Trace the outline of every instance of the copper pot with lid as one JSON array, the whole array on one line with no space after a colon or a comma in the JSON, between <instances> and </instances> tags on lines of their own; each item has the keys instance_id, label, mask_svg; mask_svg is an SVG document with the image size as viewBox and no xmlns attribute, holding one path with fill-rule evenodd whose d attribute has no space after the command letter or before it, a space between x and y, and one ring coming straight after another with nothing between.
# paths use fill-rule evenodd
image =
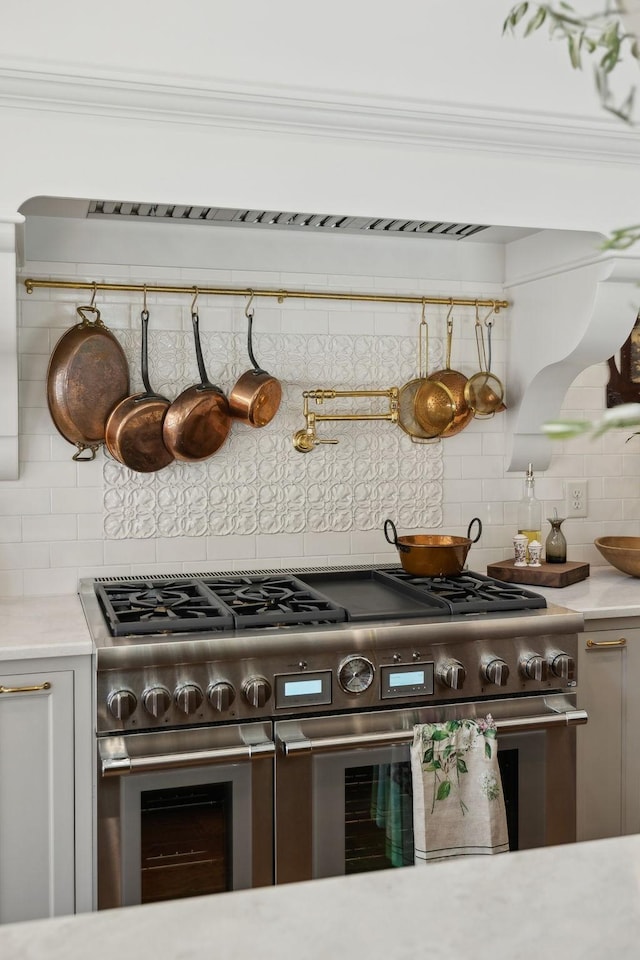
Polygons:
<instances>
[{"instance_id":1,"label":"copper pot with lid","mask_svg":"<svg viewBox=\"0 0 640 960\"><path fill-rule=\"evenodd\" d=\"M252 337L254 312L251 306L253 295L252 293L244 313L248 322L247 349L252 368L241 375L229 394L229 412L232 417L253 427L263 427L271 421L278 411L282 396L282 387L278 380L259 366L254 355Z\"/></svg>"}]
</instances>

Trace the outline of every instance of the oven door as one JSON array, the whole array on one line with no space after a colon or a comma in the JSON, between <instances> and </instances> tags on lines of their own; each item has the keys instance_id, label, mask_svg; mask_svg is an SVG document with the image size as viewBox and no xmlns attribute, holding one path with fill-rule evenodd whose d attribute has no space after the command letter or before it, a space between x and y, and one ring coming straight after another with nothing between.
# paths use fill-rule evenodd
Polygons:
<instances>
[{"instance_id":1,"label":"oven door","mask_svg":"<svg viewBox=\"0 0 640 960\"><path fill-rule=\"evenodd\" d=\"M101 909L273 884L273 756L275 750L270 723L248 723L228 726L128 734L98 739L98 905Z\"/></svg>"},{"instance_id":2,"label":"oven door","mask_svg":"<svg viewBox=\"0 0 640 960\"><path fill-rule=\"evenodd\" d=\"M414 864L410 751L414 724L491 715L497 723L499 756L511 850L575 841L576 742L575 725L586 722L587 714L575 708L575 695L560 694L421 708L281 721L276 723L276 882L288 882Z\"/></svg>"}]
</instances>

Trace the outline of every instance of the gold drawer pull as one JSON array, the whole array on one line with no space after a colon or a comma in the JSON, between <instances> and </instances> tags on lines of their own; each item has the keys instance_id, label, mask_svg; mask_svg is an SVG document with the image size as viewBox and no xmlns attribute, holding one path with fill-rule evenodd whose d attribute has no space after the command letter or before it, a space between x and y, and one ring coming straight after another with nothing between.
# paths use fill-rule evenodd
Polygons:
<instances>
[{"instance_id":1,"label":"gold drawer pull","mask_svg":"<svg viewBox=\"0 0 640 960\"><path fill-rule=\"evenodd\" d=\"M623 637L617 640L599 641L595 641L591 639L587 639L586 646L589 649L611 647L621 647L626 645L626 638Z\"/></svg>"},{"instance_id":2,"label":"gold drawer pull","mask_svg":"<svg viewBox=\"0 0 640 960\"><path fill-rule=\"evenodd\" d=\"M51 689L51 683L47 681L39 685L30 686L8 687L0 685L0 694L11 694L33 692Z\"/></svg>"}]
</instances>

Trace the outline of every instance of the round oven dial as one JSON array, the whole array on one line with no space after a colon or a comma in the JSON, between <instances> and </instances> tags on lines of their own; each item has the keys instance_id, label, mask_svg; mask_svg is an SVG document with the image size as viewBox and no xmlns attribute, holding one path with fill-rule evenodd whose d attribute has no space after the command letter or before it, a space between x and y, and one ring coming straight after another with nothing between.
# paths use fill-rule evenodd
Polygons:
<instances>
[{"instance_id":1,"label":"round oven dial","mask_svg":"<svg viewBox=\"0 0 640 960\"><path fill-rule=\"evenodd\" d=\"M534 654L526 658L521 661L521 672L525 679L529 679L537 681L547 681L548 667L547 663L542 656Z\"/></svg>"},{"instance_id":2,"label":"round oven dial","mask_svg":"<svg viewBox=\"0 0 640 960\"><path fill-rule=\"evenodd\" d=\"M135 694L131 690L125 689L111 691L107 699L107 706L109 711L114 718L123 721L128 719L136 709L137 701Z\"/></svg>"},{"instance_id":3,"label":"round oven dial","mask_svg":"<svg viewBox=\"0 0 640 960\"><path fill-rule=\"evenodd\" d=\"M146 711L155 718L159 718L165 714L171 703L171 693L165 686L157 685L144 690L142 696L142 701Z\"/></svg>"},{"instance_id":4,"label":"round oven dial","mask_svg":"<svg viewBox=\"0 0 640 960\"><path fill-rule=\"evenodd\" d=\"M185 683L178 686L174 692L174 698L177 705L186 715L192 714L199 708L203 701L204 697L202 689L197 684L189 683Z\"/></svg>"},{"instance_id":5,"label":"round oven dial","mask_svg":"<svg viewBox=\"0 0 640 960\"><path fill-rule=\"evenodd\" d=\"M455 690L462 689L466 676L466 670L462 663L454 659L450 659L439 665L437 672L437 677L440 683L449 688Z\"/></svg>"},{"instance_id":6,"label":"round oven dial","mask_svg":"<svg viewBox=\"0 0 640 960\"><path fill-rule=\"evenodd\" d=\"M575 662L574 658L565 653L559 653L551 656L549 664L552 675L567 682L573 680L575 676Z\"/></svg>"},{"instance_id":7,"label":"round oven dial","mask_svg":"<svg viewBox=\"0 0 640 960\"><path fill-rule=\"evenodd\" d=\"M249 705L255 708L260 708L264 706L271 695L271 687L268 681L263 677L252 677L244 683L242 692Z\"/></svg>"},{"instance_id":8,"label":"round oven dial","mask_svg":"<svg viewBox=\"0 0 640 960\"><path fill-rule=\"evenodd\" d=\"M375 672L373 664L366 658L359 656L349 656L340 663L338 670L338 681L342 689L346 692L353 694L360 694L366 691L372 684Z\"/></svg>"},{"instance_id":9,"label":"round oven dial","mask_svg":"<svg viewBox=\"0 0 640 960\"><path fill-rule=\"evenodd\" d=\"M486 662L482 668L482 673L483 677L488 683L499 686L503 686L507 684L509 673L509 667L507 663L500 658L494 657Z\"/></svg>"},{"instance_id":10,"label":"round oven dial","mask_svg":"<svg viewBox=\"0 0 640 960\"><path fill-rule=\"evenodd\" d=\"M217 712L223 712L227 711L235 699L235 691L232 685L226 682L211 683L207 689L207 697L213 709Z\"/></svg>"}]
</instances>

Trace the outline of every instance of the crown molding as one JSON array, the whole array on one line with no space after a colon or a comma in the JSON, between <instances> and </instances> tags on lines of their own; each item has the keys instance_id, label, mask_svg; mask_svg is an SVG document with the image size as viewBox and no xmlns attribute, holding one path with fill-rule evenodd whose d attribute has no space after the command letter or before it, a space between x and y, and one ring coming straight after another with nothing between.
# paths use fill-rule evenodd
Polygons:
<instances>
[{"instance_id":1,"label":"crown molding","mask_svg":"<svg viewBox=\"0 0 640 960\"><path fill-rule=\"evenodd\" d=\"M0 67L0 108L27 110L182 124L208 125L235 129L356 140L369 140L427 145L432 148L495 152L635 165L640 158L640 135L636 129L611 118L576 117L417 100L402 100L329 91L248 85L242 86L216 81L215 86L198 84L190 77L183 82L79 75Z\"/></svg>"}]
</instances>

